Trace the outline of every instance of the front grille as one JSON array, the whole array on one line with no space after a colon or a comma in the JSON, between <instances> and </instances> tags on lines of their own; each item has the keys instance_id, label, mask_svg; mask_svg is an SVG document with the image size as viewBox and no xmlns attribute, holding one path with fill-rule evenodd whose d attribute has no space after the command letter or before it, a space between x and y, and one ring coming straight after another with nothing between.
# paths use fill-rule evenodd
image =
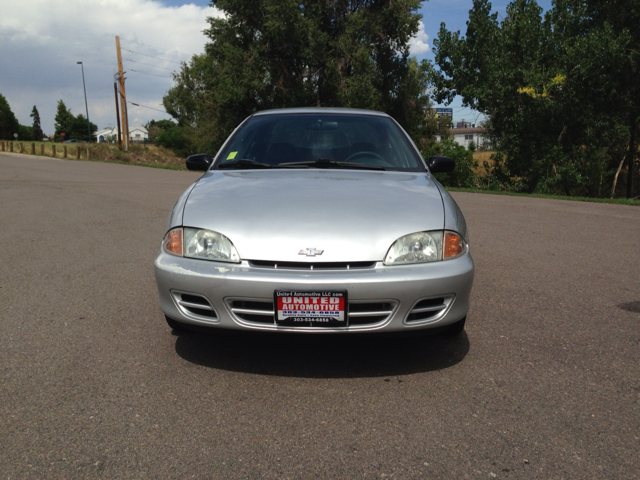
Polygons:
<instances>
[{"instance_id":1,"label":"front grille","mask_svg":"<svg viewBox=\"0 0 640 480\"><path fill-rule=\"evenodd\" d=\"M265 324L275 324L274 311L274 306L272 301L248 300L230 300L229 305L231 310L236 317L247 322Z\"/></svg>"},{"instance_id":2,"label":"front grille","mask_svg":"<svg viewBox=\"0 0 640 480\"><path fill-rule=\"evenodd\" d=\"M215 310L209 301L204 296L189 293L173 291L175 292L172 292L175 302L185 315L190 316L203 317L208 320L217 320L217 315Z\"/></svg>"},{"instance_id":3,"label":"front grille","mask_svg":"<svg viewBox=\"0 0 640 480\"><path fill-rule=\"evenodd\" d=\"M438 319L446 312L453 301L455 295L448 295L448 296L425 299L421 300L415 304L406 317L406 323L429 323Z\"/></svg>"},{"instance_id":4,"label":"front grille","mask_svg":"<svg viewBox=\"0 0 640 480\"><path fill-rule=\"evenodd\" d=\"M302 270L339 270L362 269L375 267L376 262L293 262L281 262L257 260L248 260L249 265L256 268L275 269Z\"/></svg>"},{"instance_id":5,"label":"front grille","mask_svg":"<svg viewBox=\"0 0 640 480\"><path fill-rule=\"evenodd\" d=\"M370 325L380 323L388 319L393 312L396 306L396 304L389 302L372 302L370 303L349 303L349 311L348 320L350 326L363 325Z\"/></svg>"},{"instance_id":6,"label":"front grille","mask_svg":"<svg viewBox=\"0 0 640 480\"><path fill-rule=\"evenodd\" d=\"M380 323L387 320L396 309L397 304L389 301L378 301L374 302L349 302L348 325L351 326L372 325ZM275 325L274 305L272 301L260 300L250 300L230 299L226 301L232 313L240 320L251 323L256 323L264 325Z\"/></svg>"}]
</instances>

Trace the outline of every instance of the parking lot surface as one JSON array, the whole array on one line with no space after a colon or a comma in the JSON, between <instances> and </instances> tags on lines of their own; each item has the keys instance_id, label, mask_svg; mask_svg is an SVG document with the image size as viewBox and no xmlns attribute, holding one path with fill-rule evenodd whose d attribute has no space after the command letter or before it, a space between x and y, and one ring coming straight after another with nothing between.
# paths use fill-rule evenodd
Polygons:
<instances>
[{"instance_id":1,"label":"parking lot surface","mask_svg":"<svg viewBox=\"0 0 640 480\"><path fill-rule=\"evenodd\" d=\"M0 478L447 478L640 479L640 208L628 206L454 192L470 228L476 276L466 331L460 338L258 335L217 332L173 335L159 310L152 263L164 232L165 219L178 196L199 174L122 165L0 154Z\"/></svg>"}]
</instances>

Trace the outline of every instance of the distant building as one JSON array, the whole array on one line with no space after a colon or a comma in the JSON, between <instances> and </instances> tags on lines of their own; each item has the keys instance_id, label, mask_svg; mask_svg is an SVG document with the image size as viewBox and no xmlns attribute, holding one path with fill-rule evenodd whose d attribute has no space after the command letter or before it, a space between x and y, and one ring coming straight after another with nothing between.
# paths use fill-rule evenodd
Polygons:
<instances>
[{"instance_id":1,"label":"distant building","mask_svg":"<svg viewBox=\"0 0 640 480\"><path fill-rule=\"evenodd\" d=\"M107 128L100 130L93 134L95 136L98 143L110 143L117 142L117 127L107 127ZM149 140L148 132L146 128L139 126L141 127L131 127L129 130L129 139L130 143L143 143Z\"/></svg>"},{"instance_id":2,"label":"distant building","mask_svg":"<svg viewBox=\"0 0 640 480\"><path fill-rule=\"evenodd\" d=\"M468 127L464 128L459 128L451 129L450 133L454 141L465 148L468 148L470 143L473 142L477 148L488 147L489 145L489 140L485 135L485 129L478 127ZM435 136L439 142L441 139L439 135Z\"/></svg>"}]
</instances>

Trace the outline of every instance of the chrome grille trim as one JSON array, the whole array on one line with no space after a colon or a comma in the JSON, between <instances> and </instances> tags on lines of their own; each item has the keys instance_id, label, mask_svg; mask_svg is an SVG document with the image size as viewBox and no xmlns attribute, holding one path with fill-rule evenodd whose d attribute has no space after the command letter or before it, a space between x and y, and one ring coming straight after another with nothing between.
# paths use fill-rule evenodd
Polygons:
<instances>
[{"instance_id":1,"label":"chrome grille trim","mask_svg":"<svg viewBox=\"0 0 640 480\"><path fill-rule=\"evenodd\" d=\"M173 290L171 294L175 303L178 308L185 316L199 320L204 320L210 322L218 322L219 318L215 309L207 298L198 294L187 292L177 291Z\"/></svg>"},{"instance_id":2,"label":"chrome grille trim","mask_svg":"<svg viewBox=\"0 0 640 480\"><path fill-rule=\"evenodd\" d=\"M432 323L438 320L444 316L450 308L455 298L455 295L452 294L443 296L424 298L417 301L407 314L403 322L408 325L415 325Z\"/></svg>"},{"instance_id":3,"label":"chrome grille trim","mask_svg":"<svg viewBox=\"0 0 640 480\"><path fill-rule=\"evenodd\" d=\"M227 307L235 319L241 323L247 324L260 325L260 326L271 325L275 326L274 307L273 300L249 298L227 298L225 301Z\"/></svg>"},{"instance_id":4,"label":"chrome grille trim","mask_svg":"<svg viewBox=\"0 0 640 480\"><path fill-rule=\"evenodd\" d=\"M399 304L396 300L383 299L372 301L357 301L349 302L349 327L353 329L364 328L368 328L386 323L390 320L397 309Z\"/></svg>"},{"instance_id":5,"label":"chrome grille trim","mask_svg":"<svg viewBox=\"0 0 640 480\"><path fill-rule=\"evenodd\" d=\"M256 260L248 260L249 266L256 268L288 270L348 270L374 268L377 262L373 261L359 262L283 262Z\"/></svg>"},{"instance_id":6,"label":"chrome grille trim","mask_svg":"<svg viewBox=\"0 0 640 480\"><path fill-rule=\"evenodd\" d=\"M264 327L268 326L276 328L273 301L262 298L242 298L233 297L225 299L225 304L235 320L242 324ZM396 300L382 299L384 300L360 301L349 302L348 329L363 329L381 325L389 321L398 308L399 304ZM302 330L308 327L298 327ZM313 329L318 327L310 327Z\"/></svg>"},{"instance_id":7,"label":"chrome grille trim","mask_svg":"<svg viewBox=\"0 0 640 480\"><path fill-rule=\"evenodd\" d=\"M381 311L359 312L350 313L348 317L359 317L376 316L385 315L385 316L389 315L392 311L393 310L381 310Z\"/></svg>"}]
</instances>

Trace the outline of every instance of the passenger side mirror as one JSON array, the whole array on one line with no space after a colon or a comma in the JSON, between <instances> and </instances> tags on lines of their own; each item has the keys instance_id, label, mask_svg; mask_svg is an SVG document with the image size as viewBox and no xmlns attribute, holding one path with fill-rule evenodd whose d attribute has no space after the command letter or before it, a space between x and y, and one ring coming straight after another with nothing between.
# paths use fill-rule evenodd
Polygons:
<instances>
[{"instance_id":1,"label":"passenger side mirror","mask_svg":"<svg viewBox=\"0 0 640 480\"><path fill-rule=\"evenodd\" d=\"M455 168L455 161L453 158L442 156L432 156L427 160L427 165L431 173L447 173L452 172Z\"/></svg>"},{"instance_id":2,"label":"passenger side mirror","mask_svg":"<svg viewBox=\"0 0 640 480\"><path fill-rule=\"evenodd\" d=\"M207 171L213 161L212 157L208 154L196 154L189 156L186 160L186 165L188 170L201 171Z\"/></svg>"}]
</instances>

